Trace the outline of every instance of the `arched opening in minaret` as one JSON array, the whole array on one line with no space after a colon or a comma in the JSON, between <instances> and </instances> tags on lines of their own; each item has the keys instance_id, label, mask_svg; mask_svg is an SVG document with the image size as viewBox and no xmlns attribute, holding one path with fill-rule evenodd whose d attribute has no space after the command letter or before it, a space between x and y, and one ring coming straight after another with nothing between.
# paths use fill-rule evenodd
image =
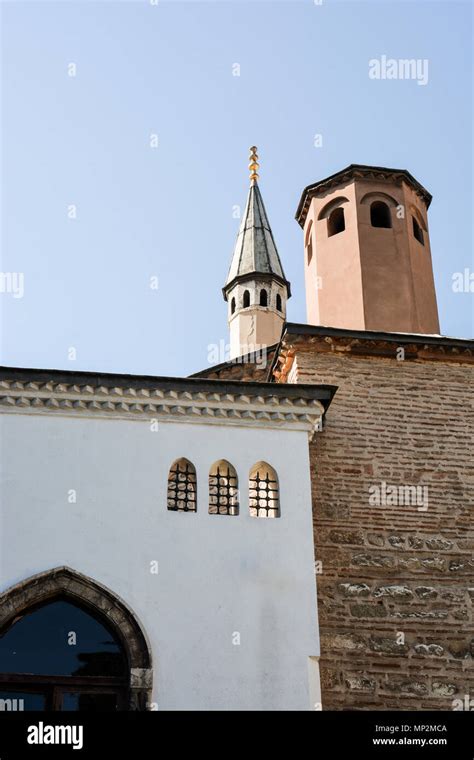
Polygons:
<instances>
[{"instance_id":1,"label":"arched opening in minaret","mask_svg":"<svg viewBox=\"0 0 474 760\"><path fill-rule=\"evenodd\" d=\"M281 312L282 310L282 302L281 295L279 294L277 294L276 299L276 309Z\"/></svg>"},{"instance_id":2,"label":"arched opening in minaret","mask_svg":"<svg viewBox=\"0 0 474 760\"><path fill-rule=\"evenodd\" d=\"M243 296L243 308L248 308L250 305L250 294L248 290L245 290Z\"/></svg>"},{"instance_id":3,"label":"arched opening in minaret","mask_svg":"<svg viewBox=\"0 0 474 760\"><path fill-rule=\"evenodd\" d=\"M382 201L374 201L370 207L370 212L371 224L373 227L384 228L392 228L391 214L388 205Z\"/></svg>"},{"instance_id":4,"label":"arched opening in minaret","mask_svg":"<svg viewBox=\"0 0 474 760\"><path fill-rule=\"evenodd\" d=\"M327 223L328 233L328 237L341 233L345 230L345 225L344 210L342 207L338 207L333 210L328 218Z\"/></svg>"},{"instance_id":5,"label":"arched opening in minaret","mask_svg":"<svg viewBox=\"0 0 474 760\"><path fill-rule=\"evenodd\" d=\"M260 305L266 307L268 304L268 297L267 290L265 289L261 289L260 293L260 297L259 301Z\"/></svg>"},{"instance_id":6,"label":"arched opening in minaret","mask_svg":"<svg viewBox=\"0 0 474 760\"><path fill-rule=\"evenodd\" d=\"M236 309L236 304L235 297L233 297L231 301L231 314L234 314Z\"/></svg>"}]
</instances>

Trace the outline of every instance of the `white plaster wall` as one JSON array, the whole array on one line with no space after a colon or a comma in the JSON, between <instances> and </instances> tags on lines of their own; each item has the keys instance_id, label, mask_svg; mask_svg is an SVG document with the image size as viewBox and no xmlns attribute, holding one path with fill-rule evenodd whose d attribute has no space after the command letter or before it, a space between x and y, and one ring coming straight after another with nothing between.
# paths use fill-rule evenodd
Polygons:
<instances>
[{"instance_id":1,"label":"white plaster wall","mask_svg":"<svg viewBox=\"0 0 474 760\"><path fill-rule=\"evenodd\" d=\"M316 608L308 447L306 432L160 422L159 432L151 432L149 421L5 413L0 418L1 465L0 564L0 592L36 573L64 564L107 586L132 608L151 642L154 674L153 700L163 709L309 709L308 657L319 655ZM249 516L247 478L252 463L265 459L276 469L280 480L281 519L256 519ZM226 457L236 468L242 493L239 517L208 515L207 480L210 463ZM172 461L184 455L196 465L198 478L198 514L168 512L166 506L167 474ZM77 504L68 503L68 490L77 490ZM159 575L150 573L150 561L159 561ZM241 646L232 645L233 632L240 632Z\"/></svg>"}]
</instances>

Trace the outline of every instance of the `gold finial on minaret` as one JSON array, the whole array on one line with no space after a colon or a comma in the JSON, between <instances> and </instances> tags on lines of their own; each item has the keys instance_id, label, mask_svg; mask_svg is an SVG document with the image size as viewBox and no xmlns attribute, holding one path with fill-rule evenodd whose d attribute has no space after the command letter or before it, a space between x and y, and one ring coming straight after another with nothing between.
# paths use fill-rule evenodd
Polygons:
<instances>
[{"instance_id":1,"label":"gold finial on minaret","mask_svg":"<svg viewBox=\"0 0 474 760\"><path fill-rule=\"evenodd\" d=\"M250 171L250 178L251 184L257 182L259 177L258 172L259 166L258 162L257 147L253 145L250 149L249 162L248 167Z\"/></svg>"}]
</instances>

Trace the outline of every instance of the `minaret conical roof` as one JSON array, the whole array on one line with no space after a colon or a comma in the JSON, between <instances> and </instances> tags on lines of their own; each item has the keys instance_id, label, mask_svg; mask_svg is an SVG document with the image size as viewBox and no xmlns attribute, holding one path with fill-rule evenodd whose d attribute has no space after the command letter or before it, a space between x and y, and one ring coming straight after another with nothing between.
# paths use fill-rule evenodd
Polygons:
<instances>
[{"instance_id":1,"label":"minaret conical roof","mask_svg":"<svg viewBox=\"0 0 474 760\"><path fill-rule=\"evenodd\" d=\"M224 295L228 291L231 285L239 278L247 278L254 274L270 275L281 281L286 286L290 297L290 284L286 279L270 226L261 194L256 179L253 179L249 190L246 206L242 219L227 278L224 287Z\"/></svg>"}]
</instances>

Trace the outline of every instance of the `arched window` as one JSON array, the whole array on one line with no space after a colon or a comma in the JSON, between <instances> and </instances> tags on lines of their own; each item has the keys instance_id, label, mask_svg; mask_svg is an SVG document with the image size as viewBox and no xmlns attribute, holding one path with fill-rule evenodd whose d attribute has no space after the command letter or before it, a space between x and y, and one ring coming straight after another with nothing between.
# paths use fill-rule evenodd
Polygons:
<instances>
[{"instance_id":1,"label":"arched window","mask_svg":"<svg viewBox=\"0 0 474 760\"><path fill-rule=\"evenodd\" d=\"M220 460L212 465L209 474L209 514L228 515L239 515L238 480L236 470L227 460Z\"/></svg>"},{"instance_id":2,"label":"arched window","mask_svg":"<svg viewBox=\"0 0 474 760\"><path fill-rule=\"evenodd\" d=\"M231 301L231 314L233 314L235 313L236 305L235 297L233 297Z\"/></svg>"},{"instance_id":3,"label":"arched window","mask_svg":"<svg viewBox=\"0 0 474 760\"><path fill-rule=\"evenodd\" d=\"M259 300L260 306L265 306L265 308L268 304L268 297L267 290L265 289L261 289L260 292L260 298Z\"/></svg>"},{"instance_id":4,"label":"arched window","mask_svg":"<svg viewBox=\"0 0 474 760\"><path fill-rule=\"evenodd\" d=\"M188 459L182 458L173 463L170 469L168 479L167 509L171 511L196 512L197 508L197 486L196 471L194 466Z\"/></svg>"},{"instance_id":5,"label":"arched window","mask_svg":"<svg viewBox=\"0 0 474 760\"><path fill-rule=\"evenodd\" d=\"M277 294L276 299L276 309L281 312L282 310L282 302L281 295L279 294Z\"/></svg>"},{"instance_id":6,"label":"arched window","mask_svg":"<svg viewBox=\"0 0 474 760\"><path fill-rule=\"evenodd\" d=\"M110 589L67 567L58 567L33 576L0 593L0 699L25 701L18 709L77 709L100 710L113 709L146 710L150 702L153 676L151 657L144 632L130 609Z\"/></svg>"},{"instance_id":7,"label":"arched window","mask_svg":"<svg viewBox=\"0 0 474 760\"><path fill-rule=\"evenodd\" d=\"M256 517L280 517L278 477L274 469L265 462L259 462L252 467L249 476L249 507L250 515Z\"/></svg>"},{"instance_id":8,"label":"arched window","mask_svg":"<svg viewBox=\"0 0 474 760\"><path fill-rule=\"evenodd\" d=\"M384 228L391 228L392 226L390 208L384 201L374 201L370 207L370 212L371 224L373 227Z\"/></svg>"},{"instance_id":9,"label":"arched window","mask_svg":"<svg viewBox=\"0 0 474 760\"><path fill-rule=\"evenodd\" d=\"M250 294L248 290L245 290L243 296L243 308L246 308L250 306Z\"/></svg>"},{"instance_id":10,"label":"arched window","mask_svg":"<svg viewBox=\"0 0 474 760\"><path fill-rule=\"evenodd\" d=\"M313 253L312 246L312 231L313 223L314 222L310 221L308 227L306 235L306 239L305 246L306 244L307 262L308 266L311 262Z\"/></svg>"},{"instance_id":11,"label":"arched window","mask_svg":"<svg viewBox=\"0 0 474 760\"><path fill-rule=\"evenodd\" d=\"M420 225L417 220L414 216L412 216L413 230L414 237L423 245L424 245L424 240L423 231Z\"/></svg>"},{"instance_id":12,"label":"arched window","mask_svg":"<svg viewBox=\"0 0 474 760\"><path fill-rule=\"evenodd\" d=\"M325 219L327 220L331 214L334 209L341 207L344 203L349 203L349 199L344 196L337 196L323 206L320 210L318 214L318 221Z\"/></svg>"},{"instance_id":13,"label":"arched window","mask_svg":"<svg viewBox=\"0 0 474 760\"><path fill-rule=\"evenodd\" d=\"M127 709L128 689L128 669L127 656L122 645L103 616L99 617L83 606L64 597L59 597L28 609L15 617L0 635L0 700L22 700L20 709L47 711L80 711L97 712Z\"/></svg>"},{"instance_id":14,"label":"arched window","mask_svg":"<svg viewBox=\"0 0 474 760\"><path fill-rule=\"evenodd\" d=\"M328 237L341 233L345 230L345 225L344 210L342 207L338 207L333 210L328 218L327 223L328 233Z\"/></svg>"}]
</instances>

